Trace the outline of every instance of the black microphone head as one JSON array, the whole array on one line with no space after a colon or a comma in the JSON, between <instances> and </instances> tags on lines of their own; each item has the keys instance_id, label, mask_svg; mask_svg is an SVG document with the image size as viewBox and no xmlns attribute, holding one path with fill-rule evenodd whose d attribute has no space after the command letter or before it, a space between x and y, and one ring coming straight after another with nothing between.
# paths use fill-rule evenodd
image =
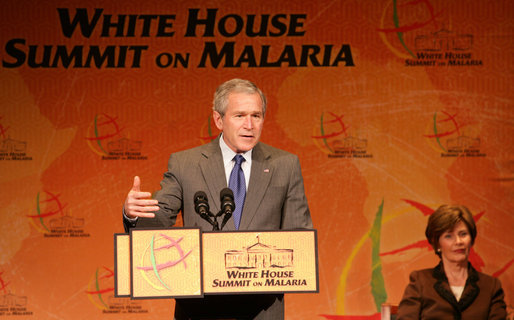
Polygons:
<instances>
[{"instance_id":1,"label":"black microphone head","mask_svg":"<svg viewBox=\"0 0 514 320\"><path fill-rule=\"evenodd\" d=\"M207 196L205 192L201 191L197 191L194 195L194 200L196 204L197 201L206 200L207 198Z\"/></svg>"},{"instance_id":2,"label":"black microphone head","mask_svg":"<svg viewBox=\"0 0 514 320\"><path fill-rule=\"evenodd\" d=\"M194 203L195 211L200 214L207 214L209 211L209 206L207 196L204 191L197 191L194 196Z\"/></svg>"},{"instance_id":3,"label":"black microphone head","mask_svg":"<svg viewBox=\"0 0 514 320\"><path fill-rule=\"evenodd\" d=\"M222 203L225 197L231 197L229 198L233 200L234 198L233 192L230 188L225 188L221 190L220 195L220 199Z\"/></svg>"},{"instance_id":4,"label":"black microphone head","mask_svg":"<svg viewBox=\"0 0 514 320\"><path fill-rule=\"evenodd\" d=\"M233 191L229 188L225 188L221 190L220 195L221 208L224 213L228 215L232 214L233 210L235 210L235 205Z\"/></svg>"},{"instance_id":5,"label":"black microphone head","mask_svg":"<svg viewBox=\"0 0 514 320\"><path fill-rule=\"evenodd\" d=\"M224 214L224 217L221 225L221 229L224 229L223 228L228 221L232 216L233 212L235 209L235 204L233 192L230 188L225 188L221 190L220 195L221 209L220 214Z\"/></svg>"}]
</instances>

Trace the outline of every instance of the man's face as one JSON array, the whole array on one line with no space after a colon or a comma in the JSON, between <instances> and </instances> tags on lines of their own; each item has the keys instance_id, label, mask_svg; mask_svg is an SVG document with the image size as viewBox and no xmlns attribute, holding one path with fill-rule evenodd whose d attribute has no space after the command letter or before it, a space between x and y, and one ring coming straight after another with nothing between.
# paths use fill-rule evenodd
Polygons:
<instances>
[{"instance_id":1,"label":"man's face","mask_svg":"<svg viewBox=\"0 0 514 320\"><path fill-rule=\"evenodd\" d=\"M228 95L228 104L223 118L217 111L213 111L213 117L216 125L223 133L223 137L226 144L236 153L243 153L250 150L256 145L259 140L263 126L264 119L262 102L259 93L252 94L233 92Z\"/></svg>"}]
</instances>

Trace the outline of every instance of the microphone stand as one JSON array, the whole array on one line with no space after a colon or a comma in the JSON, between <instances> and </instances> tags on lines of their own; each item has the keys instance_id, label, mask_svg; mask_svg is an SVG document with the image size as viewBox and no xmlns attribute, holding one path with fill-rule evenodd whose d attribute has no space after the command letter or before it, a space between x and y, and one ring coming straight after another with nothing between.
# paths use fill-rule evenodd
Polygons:
<instances>
[{"instance_id":1,"label":"microphone stand","mask_svg":"<svg viewBox=\"0 0 514 320\"><path fill-rule=\"evenodd\" d=\"M221 230L219 229L219 225L216 219L216 216L214 215L209 211L207 215L207 213L201 213L199 214L201 217L202 218L208 222L213 226L213 231ZM209 217L214 217L214 220L213 220Z\"/></svg>"},{"instance_id":2,"label":"microphone stand","mask_svg":"<svg viewBox=\"0 0 514 320\"><path fill-rule=\"evenodd\" d=\"M221 231L232 215L232 213L229 209L225 211L221 210L215 215L209 211L207 215L207 213L200 213L200 216L205 220L210 223L213 227L212 231ZM224 215L222 223L220 228L217 218L222 216L223 215Z\"/></svg>"},{"instance_id":3,"label":"microphone stand","mask_svg":"<svg viewBox=\"0 0 514 320\"><path fill-rule=\"evenodd\" d=\"M212 217L213 217L214 221L211 222L211 225L213 225L213 231L218 231L220 230L219 225L217 219L217 217L221 214L219 213L216 215L215 215L210 212L209 211L209 216ZM211 221L210 219L209 217L209 221Z\"/></svg>"},{"instance_id":4,"label":"microphone stand","mask_svg":"<svg viewBox=\"0 0 514 320\"><path fill-rule=\"evenodd\" d=\"M221 231L225 225L228 221L232 215L232 212L229 210L228 210L224 212L224 216L225 215L222 222L221 227ZM222 214L221 210L220 212L220 216Z\"/></svg>"}]
</instances>

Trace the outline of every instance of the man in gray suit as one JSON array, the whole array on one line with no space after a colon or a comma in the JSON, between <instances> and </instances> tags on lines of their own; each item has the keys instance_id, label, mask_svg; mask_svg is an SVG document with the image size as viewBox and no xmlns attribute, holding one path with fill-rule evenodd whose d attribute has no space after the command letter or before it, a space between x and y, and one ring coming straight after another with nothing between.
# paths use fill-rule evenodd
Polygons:
<instances>
[{"instance_id":1,"label":"man in gray suit","mask_svg":"<svg viewBox=\"0 0 514 320\"><path fill-rule=\"evenodd\" d=\"M217 213L221 206L220 191L233 183L231 176L234 167L241 170L243 190L240 216L234 211L234 216L228 220L223 230L284 230L312 228L312 221L307 203L299 161L297 156L259 142L266 110L266 98L259 88L248 80L232 79L219 86L214 96L213 116L216 126L223 132L215 140L208 144L173 154L169 157L168 168L161 183L161 188L152 200L150 192L141 192L139 178L135 176L133 186L125 201L124 208L124 223L126 231L133 227L149 226L170 227L174 224L177 216L182 210L184 227L199 227L205 231L212 230L212 225L195 212L194 196L197 191L205 191L212 212ZM175 319L284 319L283 295L251 295L207 296L201 299L176 299ZM239 204L236 198L236 211ZM236 157L241 159L236 163Z\"/></svg>"}]
</instances>

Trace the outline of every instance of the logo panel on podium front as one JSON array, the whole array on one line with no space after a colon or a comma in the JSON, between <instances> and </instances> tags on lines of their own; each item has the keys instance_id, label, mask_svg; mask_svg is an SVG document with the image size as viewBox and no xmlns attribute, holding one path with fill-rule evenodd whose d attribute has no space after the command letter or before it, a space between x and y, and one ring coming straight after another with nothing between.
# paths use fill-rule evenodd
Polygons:
<instances>
[{"instance_id":1,"label":"logo panel on podium front","mask_svg":"<svg viewBox=\"0 0 514 320\"><path fill-rule=\"evenodd\" d=\"M174 228L165 230L159 229L132 229L130 234L131 240L131 298L193 297L202 296L201 272L201 238L199 229Z\"/></svg>"}]
</instances>

